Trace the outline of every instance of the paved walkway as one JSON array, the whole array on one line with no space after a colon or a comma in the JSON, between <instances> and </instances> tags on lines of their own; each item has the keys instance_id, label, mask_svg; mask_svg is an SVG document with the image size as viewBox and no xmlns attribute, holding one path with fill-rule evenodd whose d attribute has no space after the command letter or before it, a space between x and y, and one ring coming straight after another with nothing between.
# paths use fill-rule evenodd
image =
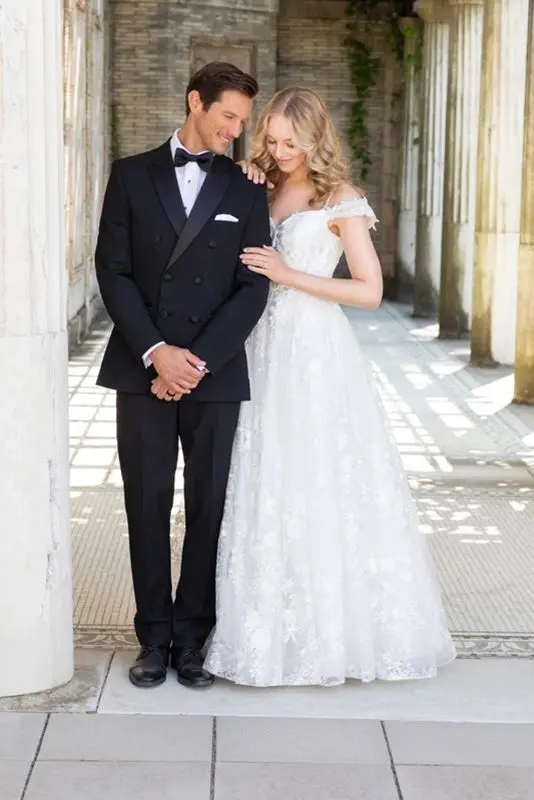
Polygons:
<instances>
[{"instance_id":1,"label":"paved walkway","mask_svg":"<svg viewBox=\"0 0 534 800\"><path fill-rule=\"evenodd\" d=\"M462 655L534 654L534 407L508 407L513 392L511 370L503 368L483 370L469 368L467 341L442 342L436 339L436 326L411 318L406 307L386 304L377 312L349 312L375 373L405 464L441 582L451 626ZM70 368L72 468L71 472L76 602L76 633L78 645L117 648L136 646L131 627L133 607L121 482L115 446L114 395L95 386L95 377L109 326L103 322L72 360ZM183 528L181 482L178 476L172 542L177 568Z\"/></svg>"},{"instance_id":2,"label":"paved walkway","mask_svg":"<svg viewBox=\"0 0 534 800\"><path fill-rule=\"evenodd\" d=\"M33 696L0 700L0 800L281 800L511 800L534 800L534 503L534 408L510 408L511 371L469 369L466 342L437 342L434 326L412 320L402 306L386 305L378 313L350 315L375 370L436 563L461 657L431 681L361 684L352 681L341 687L252 690L218 681L209 691L190 691L177 684L171 671L167 683L155 690L137 690L126 680L133 642L130 625L132 606L125 527L115 446L113 396L93 386L107 326L101 325L71 361L72 498L76 607L77 665L74 680L66 687ZM173 547L178 560L183 517L179 482L176 495Z\"/></svg>"},{"instance_id":3,"label":"paved walkway","mask_svg":"<svg viewBox=\"0 0 534 800\"><path fill-rule=\"evenodd\" d=\"M154 690L137 690L127 682L128 654L80 649L75 679L66 689L0 703L0 733L0 797L4 800L255 800L483 800L534 800L534 672L530 659L462 659L448 666L435 680L410 683L360 685L356 682L330 689L244 689L220 682L207 691L192 691L177 685L171 672L167 684Z\"/></svg>"}]
</instances>

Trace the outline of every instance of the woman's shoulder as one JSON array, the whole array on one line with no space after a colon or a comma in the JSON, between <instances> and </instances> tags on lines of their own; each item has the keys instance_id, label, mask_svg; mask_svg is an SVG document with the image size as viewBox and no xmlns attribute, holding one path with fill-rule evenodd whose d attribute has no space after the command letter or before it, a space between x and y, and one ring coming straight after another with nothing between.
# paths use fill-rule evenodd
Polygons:
<instances>
[{"instance_id":1,"label":"woman's shoulder","mask_svg":"<svg viewBox=\"0 0 534 800\"><path fill-rule=\"evenodd\" d=\"M328 217L330 224L335 224L336 220L349 217L366 217L368 220L368 228L374 228L377 221L375 214L370 206L364 193L361 189L348 183L341 184L333 191L327 204Z\"/></svg>"},{"instance_id":2,"label":"woman's shoulder","mask_svg":"<svg viewBox=\"0 0 534 800\"><path fill-rule=\"evenodd\" d=\"M341 183L334 189L329 198L328 206L335 206L341 203L365 199L365 193L360 188L348 183Z\"/></svg>"}]
</instances>

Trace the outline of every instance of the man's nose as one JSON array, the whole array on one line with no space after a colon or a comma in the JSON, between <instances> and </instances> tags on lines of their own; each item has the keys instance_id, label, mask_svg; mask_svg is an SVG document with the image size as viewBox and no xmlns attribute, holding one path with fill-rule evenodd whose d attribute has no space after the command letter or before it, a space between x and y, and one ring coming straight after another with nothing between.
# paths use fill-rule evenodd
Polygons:
<instances>
[{"instance_id":1,"label":"man's nose","mask_svg":"<svg viewBox=\"0 0 534 800\"><path fill-rule=\"evenodd\" d=\"M243 130L243 123L239 122L235 122L232 127L231 130L231 134L235 140L236 139L239 138Z\"/></svg>"}]
</instances>

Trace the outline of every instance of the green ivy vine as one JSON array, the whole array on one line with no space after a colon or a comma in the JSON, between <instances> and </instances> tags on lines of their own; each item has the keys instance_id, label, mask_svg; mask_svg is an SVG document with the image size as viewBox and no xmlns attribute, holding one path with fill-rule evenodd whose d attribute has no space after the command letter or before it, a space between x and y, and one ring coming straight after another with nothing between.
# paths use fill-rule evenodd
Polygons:
<instances>
[{"instance_id":1,"label":"green ivy vine","mask_svg":"<svg viewBox=\"0 0 534 800\"><path fill-rule=\"evenodd\" d=\"M377 81L377 76L381 62L379 58L373 57L368 46L363 42L348 36L345 44L351 77L351 82L356 96L351 107L351 114L348 131L348 136L354 158L359 166L361 179L365 180L372 162L369 147L369 134L367 122L367 101Z\"/></svg>"},{"instance_id":2,"label":"green ivy vine","mask_svg":"<svg viewBox=\"0 0 534 800\"><path fill-rule=\"evenodd\" d=\"M368 128L368 101L377 83L383 59L374 55L366 42L362 40L362 33L369 32L372 22L385 21L389 22L388 39L391 47L399 61L403 61L405 36L414 35L412 30L403 32L398 23L401 17L415 16L413 10L413 2L405 0L393 0L383 3L378 3L374 0L347 0L346 12L348 19L347 27L348 31L344 44L355 99L352 104L348 135L354 159L358 166L360 179L365 181L372 163L370 148L370 136ZM415 63L420 57L420 48L415 47L412 57Z\"/></svg>"}]
</instances>

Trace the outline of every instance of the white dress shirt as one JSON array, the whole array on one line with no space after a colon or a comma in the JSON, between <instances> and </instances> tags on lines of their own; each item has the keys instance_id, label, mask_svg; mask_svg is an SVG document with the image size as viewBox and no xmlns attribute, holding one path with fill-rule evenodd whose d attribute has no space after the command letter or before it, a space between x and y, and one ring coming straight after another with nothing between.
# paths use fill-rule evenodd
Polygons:
<instances>
[{"instance_id":1,"label":"white dress shirt","mask_svg":"<svg viewBox=\"0 0 534 800\"><path fill-rule=\"evenodd\" d=\"M196 162L188 162L183 167L175 168L175 174L183 203L186 216L188 217L194 205L207 174ZM171 155L173 163L176 149L181 148L190 154L190 151L184 146L179 137L180 132L176 131L173 135L170 141ZM152 362L149 357L153 350L165 342L161 341L150 348L144 353L142 357L145 367L151 366Z\"/></svg>"}]
</instances>

